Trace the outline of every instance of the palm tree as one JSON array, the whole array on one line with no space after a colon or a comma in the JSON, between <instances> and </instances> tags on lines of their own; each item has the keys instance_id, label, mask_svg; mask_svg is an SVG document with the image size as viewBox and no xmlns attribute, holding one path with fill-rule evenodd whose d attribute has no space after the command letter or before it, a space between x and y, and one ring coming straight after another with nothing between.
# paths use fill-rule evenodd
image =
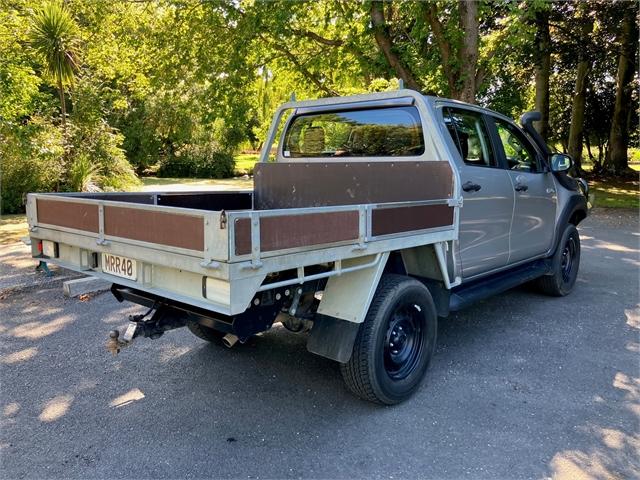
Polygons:
<instances>
[{"instance_id":1,"label":"palm tree","mask_svg":"<svg viewBox=\"0 0 640 480\"><path fill-rule=\"evenodd\" d=\"M71 15L63 3L56 1L51 1L44 4L32 19L31 44L36 51L43 57L45 72L56 84L60 98L63 130L66 134L66 109L64 93L64 87L73 83L75 73L78 69L77 58L77 27Z\"/></svg>"}]
</instances>

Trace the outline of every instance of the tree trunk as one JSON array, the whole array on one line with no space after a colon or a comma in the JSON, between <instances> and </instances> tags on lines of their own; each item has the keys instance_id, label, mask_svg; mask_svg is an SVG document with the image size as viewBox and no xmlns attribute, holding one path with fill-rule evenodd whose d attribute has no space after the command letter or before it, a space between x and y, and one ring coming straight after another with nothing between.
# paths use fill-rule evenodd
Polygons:
<instances>
[{"instance_id":1,"label":"tree trunk","mask_svg":"<svg viewBox=\"0 0 640 480\"><path fill-rule=\"evenodd\" d=\"M579 59L576 71L576 76L570 128L568 153L574 158L576 172L581 174L582 168L581 160L582 152L582 137L584 125L584 116L586 96L587 79L591 66L591 62L586 53L586 46L589 41L589 36L593 29L593 22L592 18L587 17L586 4L581 4L583 7L583 24L578 47L579 49Z\"/></svg>"},{"instance_id":2,"label":"tree trunk","mask_svg":"<svg viewBox=\"0 0 640 480\"><path fill-rule=\"evenodd\" d=\"M66 107L62 79L58 76L58 86L59 96L61 107L61 114L63 133L66 140Z\"/></svg>"},{"instance_id":3,"label":"tree trunk","mask_svg":"<svg viewBox=\"0 0 640 480\"><path fill-rule=\"evenodd\" d=\"M582 169L581 159L582 153L582 138L584 123L585 100L586 94L586 82L590 66L588 61L581 61L578 65L576 75L576 80L572 110L568 147L568 153L573 157L577 171L580 172Z\"/></svg>"},{"instance_id":4,"label":"tree trunk","mask_svg":"<svg viewBox=\"0 0 640 480\"><path fill-rule=\"evenodd\" d=\"M585 136L585 144L587 151L590 162L595 164L595 160L592 152L591 147L589 136L588 134L586 135Z\"/></svg>"},{"instance_id":5,"label":"tree trunk","mask_svg":"<svg viewBox=\"0 0 640 480\"><path fill-rule=\"evenodd\" d=\"M636 68L635 59L638 31L633 10L626 13L623 22L620 37L620 52L618 64L617 78L616 97L609 138L609 150L604 168L615 175L620 175L629 172L627 151L629 138L628 125L629 112L632 107L631 97L632 93L632 87L631 83Z\"/></svg>"},{"instance_id":6,"label":"tree trunk","mask_svg":"<svg viewBox=\"0 0 640 480\"><path fill-rule=\"evenodd\" d=\"M395 52L393 46L393 41L389 33L384 14L384 5L382 1L377 0L371 2L370 14L376 42L384 56L388 64L404 82L407 87L414 90L420 91L420 88L409 68L404 64L400 58Z\"/></svg>"},{"instance_id":7,"label":"tree trunk","mask_svg":"<svg viewBox=\"0 0 640 480\"><path fill-rule=\"evenodd\" d=\"M542 117L540 121L533 124L546 143L550 135L549 116L549 95L550 97L549 83L551 67L551 40L549 28L549 11L538 11L535 18L536 30L535 44L536 48L535 87L535 110L541 113Z\"/></svg>"},{"instance_id":8,"label":"tree trunk","mask_svg":"<svg viewBox=\"0 0 640 480\"><path fill-rule=\"evenodd\" d=\"M601 139L598 139L598 162L601 166L604 160L604 150L603 143Z\"/></svg>"},{"instance_id":9,"label":"tree trunk","mask_svg":"<svg viewBox=\"0 0 640 480\"><path fill-rule=\"evenodd\" d=\"M464 35L463 42L460 54L460 86L459 99L469 103L475 103L475 97L477 88L476 79L479 51L479 35L478 2L475 0L461 0L459 3L460 21L460 25Z\"/></svg>"},{"instance_id":10,"label":"tree trunk","mask_svg":"<svg viewBox=\"0 0 640 480\"><path fill-rule=\"evenodd\" d=\"M450 43L446 37L444 31L444 27L438 17L437 5L433 2L421 2L419 5L421 6L425 20L430 26L434 38L439 49L442 62L443 71L447 79L450 94L452 98L456 98L458 76L458 72L455 64L457 62L452 63L453 52ZM422 51L423 55L428 56L428 51L432 48L431 44L425 41L422 46Z\"/></svg>"}]
</instances>

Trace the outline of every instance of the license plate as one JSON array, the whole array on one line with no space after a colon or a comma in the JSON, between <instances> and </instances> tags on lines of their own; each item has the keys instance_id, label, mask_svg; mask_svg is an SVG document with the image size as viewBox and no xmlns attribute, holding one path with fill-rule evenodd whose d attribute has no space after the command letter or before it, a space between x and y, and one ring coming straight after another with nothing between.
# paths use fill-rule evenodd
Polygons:
<instances>
[{"instance_id":1,"label":"license plate","mask_svg":"<svg viewBox=\"0 0 640 480\"><path fill-rule=\"evenodd\" d=\"M101 267L103 272L108 274L132 280L137 280L136 261L122 256L102 253L102 263Z\"/></svg>"}]
</instances>

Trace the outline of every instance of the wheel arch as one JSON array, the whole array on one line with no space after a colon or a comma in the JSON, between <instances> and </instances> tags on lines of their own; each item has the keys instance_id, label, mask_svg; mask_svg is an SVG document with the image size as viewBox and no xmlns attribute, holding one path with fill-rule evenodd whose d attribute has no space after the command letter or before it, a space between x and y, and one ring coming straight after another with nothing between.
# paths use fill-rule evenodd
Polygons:
<instances>
[{"instance_id":1,"label":"wheel arch","mask_svg":"<svg viewBox=\"0 0 640 480\"><path fill-rule=\"evenodd\" d=\"M307 345L310 352L344 363L349 360L357 332L367 313L383 274L395 274L415 278L426 286L433 300L439 317L448 315L449 295L443 277L449 272L443 272L438 259L435 245L431 244L383 253L379 263L369 268L332 277L328 280L319 305ZM357 261L366 261L370 257L363 257Z\"/></svg>"},{"instance_id":2,"label":"wheel arch","mask_svg":"<svg viewBox=\"0 0 640 480\"><path fill-rule=\"evenodd\" d=\"M557 250L560 241L565 228L569 223L577 227L588 215L588 207L586 199L582 194L576 194L570 196L559 215L555 226L554 241L548 256L553 256Z\"/></svg>"}]
</instances>

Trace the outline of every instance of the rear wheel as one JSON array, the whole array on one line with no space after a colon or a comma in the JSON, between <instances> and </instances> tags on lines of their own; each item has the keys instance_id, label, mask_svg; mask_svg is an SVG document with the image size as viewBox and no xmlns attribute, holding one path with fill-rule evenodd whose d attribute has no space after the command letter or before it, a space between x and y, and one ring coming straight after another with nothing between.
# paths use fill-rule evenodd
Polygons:
<instances>
[{"instance_id":1,"label":"rear wheel","mask_svg":"<svg viewBox=\"0 0 640 480\"><path fill-rule=\"evenodd\" d=\"M580 260L580 240L578 231L574 225L569 224L565 229L561 238L558 249L553 258L553 270L551 274L541 277L536 281L538 289L543 293L553 296L565 296L571 292L576 281L578 273Z\"/></svg>"},{"instance_id":2,"label":"rear wheel","mask_svg":"<svg viewBox=\"0 0 640 480\"><path fill-rule=\"evenodd\" d=\"M225 333L219 331L192 321L187 321L187 328L196 336L202 339L210 342L221 343L223 337Z\"/></svg>"},{"instance_id":3,"label":"rear wheel","mask_svg":"<svg viewBox=\"0 0 640 480\"><path fill-rule=\"evenodd\" d=\"M437 315L432 298L427 288L417 280L402 275L383 275L369 310L356 338L351 358L347 363L341 365L341 372L349 389L359 397L373 402L390 405L404 401L418 389L424 377L434 352L437 328Z\"/></svg>"}]
</instances>

